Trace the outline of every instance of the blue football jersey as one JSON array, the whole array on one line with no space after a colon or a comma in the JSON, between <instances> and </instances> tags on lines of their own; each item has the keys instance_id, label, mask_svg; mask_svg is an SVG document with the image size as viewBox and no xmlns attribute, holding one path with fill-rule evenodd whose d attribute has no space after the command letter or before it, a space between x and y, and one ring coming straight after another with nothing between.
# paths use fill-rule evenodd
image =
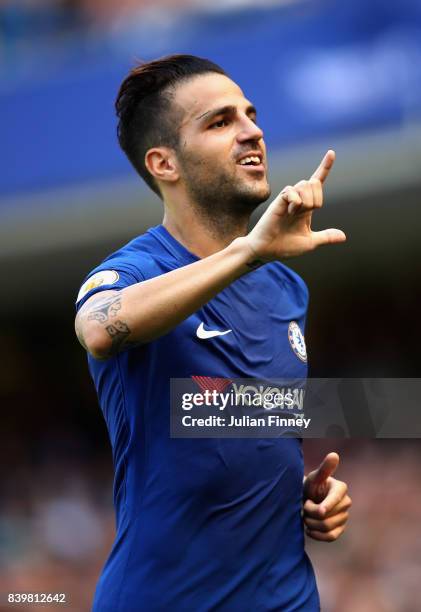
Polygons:
<instances>
[{"instance_id":1,"label":"blue football jersey","mask_svg":"<svg viewBox=\"0 0 421 612\"><path fill-rule=\"evenodd\" d=\"M313 569L304 549L304 538L301 514L303 473L302 440L294 438L244 439L211 438L187 439L170 437L170 379L197 376L232 378L306 378L306 356L300 329L304 329L309 292L299 276L279 262L272 262L239 278L170 332L149 343L127 349L102 362L88 355L89 366L111 441L115 471L114 498L117 531L114 544L98 583L93 608L95 612L209 612L318 611L320 607ZM124 288L197 261L162 225L152 228L107 258L87 276L79 295L77 308L98 291ZM206 338L196 332L201 325L206 330L232 330L216 337ZM296 342L291 336L291 322L298 333Z\"/></svg>"}]
</instances>

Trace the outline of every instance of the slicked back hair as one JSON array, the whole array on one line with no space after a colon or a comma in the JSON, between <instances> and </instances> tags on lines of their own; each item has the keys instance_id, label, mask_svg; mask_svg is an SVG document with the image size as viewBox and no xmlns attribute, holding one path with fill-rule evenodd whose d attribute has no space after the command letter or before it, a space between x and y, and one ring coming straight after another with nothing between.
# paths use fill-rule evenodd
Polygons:
<instances>
[{"instance_id":1,"label":"slicked back hair","mask_svg":"<svg viewBox=\"0 0 421 612\"><path fill-rule=\"evenodd\" d=\"M154 178L147 169L145 163L145 154L152 147L165 146L176 149L179 143L179 125L182 118L173 101L175 86L196 76L213 72L227 76L223 69L209 60L190 55L176 54L148 62L140 63L132 69L121 85L115 104L118 120L117 135L121 147L138 173L157 195L161 197L160 191Z\"/></svg>"}]
</instances>

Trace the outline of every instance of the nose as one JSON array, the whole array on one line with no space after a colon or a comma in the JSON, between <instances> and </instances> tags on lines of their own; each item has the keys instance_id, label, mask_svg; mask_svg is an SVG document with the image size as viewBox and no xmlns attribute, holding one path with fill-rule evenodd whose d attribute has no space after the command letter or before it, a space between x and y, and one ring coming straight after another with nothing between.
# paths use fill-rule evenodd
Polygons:
<instances>
[{"instance_id":1,"label":"nose","mask_svg":"<svg viewBox=\"0 0 421 612\"><path fill-rule=\"evenodd\" d=\"M263 139L264 135L263 131L249 116L245 115L242 121L241 129L236 137L239 142L244 142L250 140L259 141L257 140Z\"/></svg>"}]
</instances>

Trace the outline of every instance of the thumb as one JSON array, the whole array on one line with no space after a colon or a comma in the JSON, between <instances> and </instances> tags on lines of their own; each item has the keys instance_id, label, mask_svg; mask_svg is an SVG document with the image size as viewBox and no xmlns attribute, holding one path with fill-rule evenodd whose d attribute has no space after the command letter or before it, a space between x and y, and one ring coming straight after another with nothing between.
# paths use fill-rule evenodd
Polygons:
<instances>
[{"instance_id":1,"label":"thumb","mask_svg":"<svg viewBox=\"0 0 421 612\"><path fill-rule=\"evenodd\" d=\"M312 238L314 246L316 247L328 244L332 244L344 242L346 241L346 236L342 230L331 228L322 231L312 232Z\"/></svg>"},{"instance_id":2,"label":"thumb","mask_svg":"<svg viewBox=\"0 0 421 612\"><path fill-rule=\"evenodd\" d=\"M336 470L339 464L340 459L338 453L332 452L328 453L320 465L315 471L312 478L313 484L317 485L322 483L332 476Z\"/></svg>"}]
</instances>

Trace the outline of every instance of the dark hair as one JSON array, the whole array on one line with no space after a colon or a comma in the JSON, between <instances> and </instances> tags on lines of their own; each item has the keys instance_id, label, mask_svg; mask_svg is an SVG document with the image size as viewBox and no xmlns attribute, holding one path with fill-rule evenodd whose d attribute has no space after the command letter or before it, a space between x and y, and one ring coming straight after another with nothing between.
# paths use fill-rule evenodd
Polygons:
<instances>
[{"instance_id":1,"label":"dark hair","mask_svg":"<svg viewBox=\"0 0 421 612\"><path fill-rule=\"evenodd\" d=\"M175 54L152 61L141 63L132 69L121 85L115 104L117 115L119 119L117 130L118 138L121 147L136 170L156 194L161 195L154 179L145 166L145 155L147 150L155 146L166 146L177 149L179 141L178 125L180 121L173 103L174 86L195 76L211 72L227 75L223 69L209 60L190 55Z\"/></svg>"}]
</instances>

